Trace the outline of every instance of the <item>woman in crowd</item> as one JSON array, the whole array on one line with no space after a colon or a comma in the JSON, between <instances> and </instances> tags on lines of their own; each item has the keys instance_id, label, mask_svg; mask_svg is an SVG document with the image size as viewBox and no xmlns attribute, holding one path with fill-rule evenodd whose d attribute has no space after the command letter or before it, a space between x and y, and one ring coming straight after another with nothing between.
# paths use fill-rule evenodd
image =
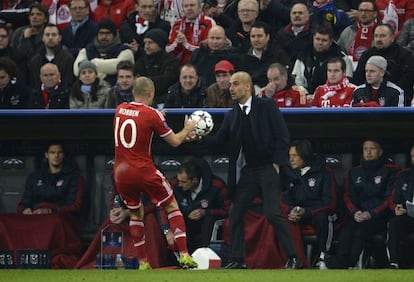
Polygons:
<instances>
[{"instance_id":1,"label":"woman in crowd","mask_svg":"<svg viewBox=\"0 0 414 282\"><path fill-rule=\"evenodd\" d=\"M79 66L79 77L73 86L70 96L70 109L94 109L105 108L107 107L108 97L111 90L111 87L108 82L102 80L97 77L97 71L96 67L92 62L88 61L82 61Z\"/></svg>"}]
</instances>

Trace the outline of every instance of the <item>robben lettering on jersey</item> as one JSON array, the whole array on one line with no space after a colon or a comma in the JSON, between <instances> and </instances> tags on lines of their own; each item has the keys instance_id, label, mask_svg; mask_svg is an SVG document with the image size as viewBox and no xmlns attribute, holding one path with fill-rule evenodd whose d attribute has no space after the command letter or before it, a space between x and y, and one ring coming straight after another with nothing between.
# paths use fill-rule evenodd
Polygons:
<instances>
[{"instance_id":1,"label":"robben lettering on jersey","mask_svg":"<svg viewBox=\"0 0 414 282\"><path fill-rule=\"evenodd\" d=\"M144 163L151 160L151 146L154 133L159 135L162 138L172 133L172 129L167 124L163 115L158 110L140 103L132 102L127 104L122 104L117 107L114 120L114 130L115 152L116 160L122 160L127 162L132 161L143 161Z\"/></svg>"}]
</instances>

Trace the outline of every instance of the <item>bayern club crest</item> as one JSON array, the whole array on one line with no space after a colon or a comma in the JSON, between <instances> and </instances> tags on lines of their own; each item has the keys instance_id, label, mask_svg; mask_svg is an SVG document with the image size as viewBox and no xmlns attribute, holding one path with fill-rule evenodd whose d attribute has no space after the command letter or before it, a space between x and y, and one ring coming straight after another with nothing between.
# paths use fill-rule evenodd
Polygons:
<instances>
[{"instance_id":1,"label":"bayern club crest","mask_svg":"<svg viewBox=\"0 0 414 282\"><path fill-rule=\"evenodd\" d=\"M375 176L374 179L374 183L376 184L380 184L382 181L382 176Z\"/></svg>"},{"instance_id":2,"label":"bayern club crest","mask_svg":"<svg viewBox=\"0 0 414 282\"><path fill-rule=\"evenodd\" d=\"M314 178L309 178L308 181L308 186L310 187L314 187L316 184L316 179Z\"/></svg>"},{"instance_id":3,"label":"bayern club crest","mask_svg":"<svg viewBox=\"0 0 414 282\"><path fill-rule=\"evenodd\" d=\"M208 200L203 199L203 200L200 201L200 203L201 207L205 209L208 208Z\"/></svg>"}]
</instances>

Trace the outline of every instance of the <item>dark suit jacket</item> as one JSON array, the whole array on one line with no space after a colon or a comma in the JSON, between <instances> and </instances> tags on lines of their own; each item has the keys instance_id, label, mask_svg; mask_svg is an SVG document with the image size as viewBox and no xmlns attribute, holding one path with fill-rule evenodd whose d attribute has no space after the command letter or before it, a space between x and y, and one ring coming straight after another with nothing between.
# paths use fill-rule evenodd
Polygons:
<instances>
[{"instance_id":1,"label":"dark suit jacket","mask_svg":"<svg viewBox=\"0 0 414 282\"><path fill-rule=\"evenodd\" d=\"M273 99L253 97L250 115L251 124L254 138L256 144L261 144L261 149L271 156L272 162L284 166L288 165L288 152L290 137L287 126L281 113ZM229 196L231 197L236 184L236 163L241 147L241 139L240 118L241 110L238 104L235 104L231 111L226 114L222 126L215 135L206 137L205 141L208 146L227 145L229 154L229 163L228 182Z\"/></svg>"}]
</instances>

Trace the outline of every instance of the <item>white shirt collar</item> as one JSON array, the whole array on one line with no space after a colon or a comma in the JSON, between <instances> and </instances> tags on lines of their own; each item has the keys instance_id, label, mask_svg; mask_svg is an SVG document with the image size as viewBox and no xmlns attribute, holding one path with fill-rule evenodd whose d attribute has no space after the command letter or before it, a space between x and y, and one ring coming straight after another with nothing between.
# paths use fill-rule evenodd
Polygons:
<instances>
[{"instance_id":1,"label":"white shirt collar","mask_svg":"<svg viewBox=\"0 0 414 282\"><path fill-rule=\"evenodd\" d=\"M239 105L242 111L243 111L243 106L247 106L246 110L246 114L249 114L251 109L252 97L249 97L249 98L246 102L245 104L240 104L239 102Z\"/></svg>"},{"instance_id":2,"label":"white shirt collar","mask_svg":"<svg viewBox=\"0 0 414 282\"><path fill-rule=\"evenodd\" d=\"M198 194L202 189L202 179L200 179L199 185L193 190L191 192L191 197L193 201L197 196Z\"/></svg>"}]
</instances>

